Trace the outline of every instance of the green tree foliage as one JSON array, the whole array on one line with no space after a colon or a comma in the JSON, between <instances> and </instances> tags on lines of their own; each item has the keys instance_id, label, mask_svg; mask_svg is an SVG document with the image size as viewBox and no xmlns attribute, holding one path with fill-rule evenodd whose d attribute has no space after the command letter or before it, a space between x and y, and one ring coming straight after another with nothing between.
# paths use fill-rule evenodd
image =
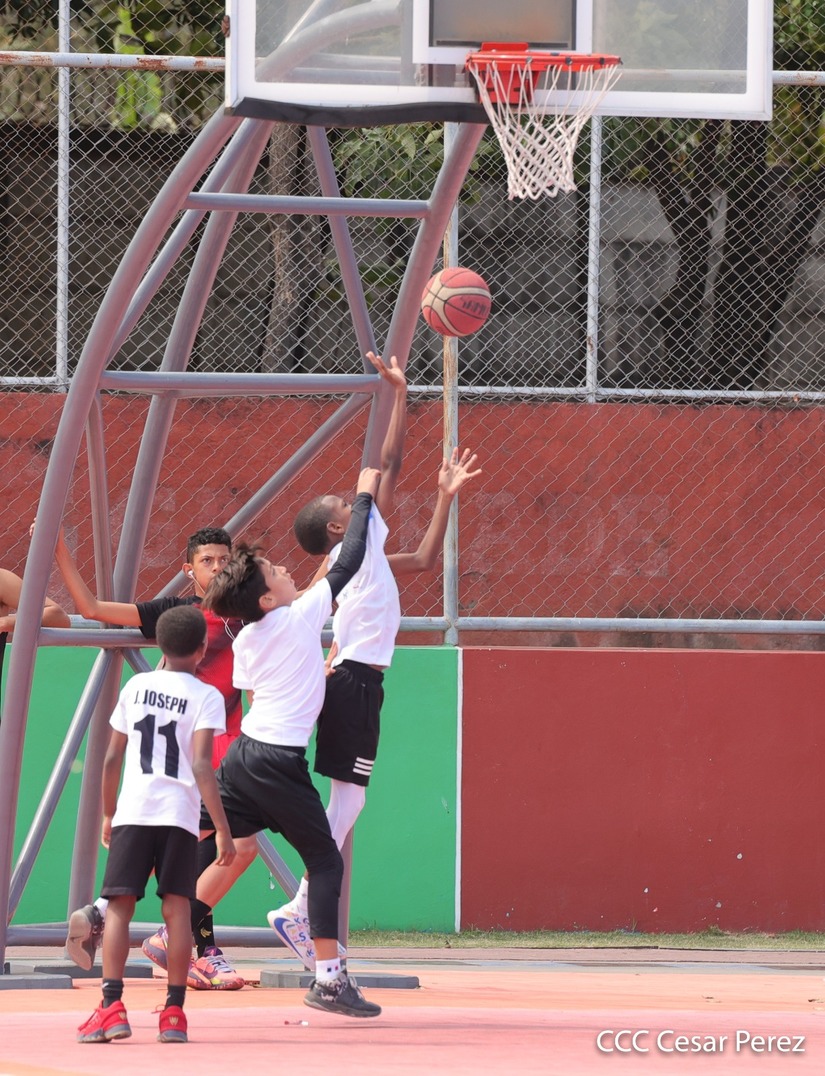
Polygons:
<instances>
[{"instance_id":1,"label":"green tree foliage","mask_svg":"<svg viewBox=\"0 0 825 1076\"><path fill-rule=\"evenodd\" d=\"M655 191L674 238L679 263L671 289L646 316L649 335L659 337L657 369L640 369L631 356L619 368L615 380L625 386L641 383L728 389L759 388L781 313L825 201L825 91L819 86L794 85L775 87L773 119L768 123L739 120L614 119L605 122L605 178L614 182L638 182ZM825 5L819 0L785 0L775 5L775 70L818 72L825 69ZM648 9L647 0L634 5L638 18Z\"/></svg>"}]
</instances>

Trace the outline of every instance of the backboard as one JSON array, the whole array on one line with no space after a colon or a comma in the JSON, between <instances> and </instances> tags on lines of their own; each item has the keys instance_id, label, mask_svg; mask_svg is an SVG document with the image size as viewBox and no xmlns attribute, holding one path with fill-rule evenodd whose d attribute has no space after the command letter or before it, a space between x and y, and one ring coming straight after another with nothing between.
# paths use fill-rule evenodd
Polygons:
<instances>
[{"instance_id":1,"label":"backboard","mask_svg":"<svg viewBox=\"0 0 825 1076\"><path fill-rule=\"evenodd\" d=\"M487 122L463 63L467 53L487 41L524 42L541 49L619 54L623 63L621 79L600 104L597 115L770 119L772 91L772 0L430 0L226 0L231 29L227 42L226 107L231 113L322 126L364 126L425 120Z\"/></svg>"}]
</instances>

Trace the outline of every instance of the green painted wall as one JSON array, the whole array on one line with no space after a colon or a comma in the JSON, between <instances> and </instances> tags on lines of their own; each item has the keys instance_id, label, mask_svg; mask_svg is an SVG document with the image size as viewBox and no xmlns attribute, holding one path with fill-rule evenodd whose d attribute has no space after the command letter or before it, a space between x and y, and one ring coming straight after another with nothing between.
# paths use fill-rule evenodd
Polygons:
<instances>
[{"instance_id":1,"label":"green painted wall","mask_svg":"<svg viewBox=\"0 0 825 1076\"><path fill-rule=\"evenodd\" d=\"M450 648L401 647L387 676L379 759L367 795L367 805L356 828L351 913L352 928L453 930L455 920L456 852L457 652ZM38 655L25 745L16 841L22 843L47 781L96 653L85 648L42 648ZM51 922L65 920L71 853L82 770L82 760L77 761L17 913L14 923ZM215 921L245 926L265 926L265 912L283 902L282 893L261 861L256 861L221 904ZM159 904L150 884L147 896L138 906L136 920L150 922L158 920ZM276 837L277 847L297 875L300 863L283 841ZM326 799L327 784L319 777L318 786ZM101 849L98 874L101 878L105 855Z\"/></svg>"}]
</instances>

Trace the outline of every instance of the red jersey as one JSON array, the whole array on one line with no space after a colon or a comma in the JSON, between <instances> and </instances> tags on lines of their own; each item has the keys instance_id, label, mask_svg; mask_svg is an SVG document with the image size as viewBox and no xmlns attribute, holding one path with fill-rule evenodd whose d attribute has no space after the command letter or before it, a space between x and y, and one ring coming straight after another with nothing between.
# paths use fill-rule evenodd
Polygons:
<instances>
[{"instance_id":1,"label":"red jersey","mask_svg":"<svg viewBox=\"0 0 825 1076\"><path fill-rule=\"evenodd\" d=\"M233 661L232 642L244 624L240 619L224 618L202 608L207 625L208 649L195 674L198 679L215 687L223 695L226 712L226 732L214 735L212 765L217 768L232 741L239 736L242 716L242 691L233 686ZM154 638L157 621L162 612L177 605L201 604L199 597L169 597L136 603L141 620L140 629L145 638Z\"/></svg>"}]
</instances>

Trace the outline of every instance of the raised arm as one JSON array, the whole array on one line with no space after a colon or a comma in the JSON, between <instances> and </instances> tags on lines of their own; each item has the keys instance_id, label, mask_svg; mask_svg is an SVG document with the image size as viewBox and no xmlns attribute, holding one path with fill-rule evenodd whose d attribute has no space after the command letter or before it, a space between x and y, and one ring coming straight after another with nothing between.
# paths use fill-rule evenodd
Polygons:
<instances>
[{"instance_id":1,"label":"raised arm","mask_svg":"<svg viewBox=\"0 0 825 1076\"><path fill-rule=\"evenodd\" d=\"M438 496L433 516L427 531L417 550L387 555L390 566L395 576L434 569L442 549L448 523L451 504L458 491L465 483L481 474L481 468L474 468L478 457L467 449L460 453L456 447L448 458L444 458L438 476Z\"/></svg>"},{"instance_id":2,"label":"raised arm","mask_svg":"<svg viewBox=\"0 0 825 1076\"><path fill-rule=\"evenodd\" d=\"M380 464L381 478L379 489L375 499L382 516L386 517L392 509L395 490L401 468L406 430L406 406L407 384L404 373L399 366L395 356L391 357L389 367L384 363L381 357L367 351L367 357L384 381L392 386L394 394L393 406L389 424L382 447Z\"/></svg>"},{"instance_id":3,"label":"raised arm","mask_svg":"<svg viewBox=\"0 0 825 1076\"><path fill-rule=\"evenodd\" d=\"M138 608L134 603L126 603L99 600L91 591L81 576L65 541L64 533L61 527L58 537L55 555L57 563L77 612L85 618L122 626L139 627L141 623Z\"/></svg>"},{"instance_id":4,"label":"raised arm","mask_svg":"<svg viewBox=\"0 0 825 1076\"><path fill-rule=\"evenodd\" d=\"M19 605L22 588L22 579L14 573L6 569L0 569L0 632L13 632L15 627L17 618L16 611ZM46 627L70 627L70 621L68 614L55 602L46 596L40 624Z\"/></svg>"},{"instance_id":5,"label":"raised arm","mask_svg":"<svg viewBox=\"0 0 825 1076\"><path fill-rule=\"evenodd\" d=\"M360 567L366 551L367 528L376 488L381 478L380 472L372 468L365 468L360 474L357 489L357 494L351 508L350 520L345 533L340 553L335 563L325 576L334 600Z\"/></svg>"}]
</instances>

